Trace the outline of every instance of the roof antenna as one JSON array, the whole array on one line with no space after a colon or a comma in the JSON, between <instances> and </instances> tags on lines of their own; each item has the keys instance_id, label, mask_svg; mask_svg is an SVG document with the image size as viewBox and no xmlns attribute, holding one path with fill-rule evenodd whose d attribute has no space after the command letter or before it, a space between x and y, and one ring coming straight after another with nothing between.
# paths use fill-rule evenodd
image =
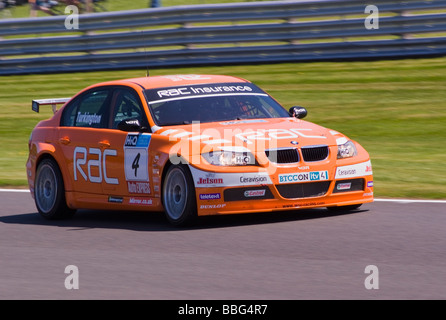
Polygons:
<instances>
[{"instance_id":1,"label":"roof antenna","mask_svg":"<svg viewBox=\"0 0 446 320\"><path fill-rule=\"evenodd\" d=\"M148 65L149 58L147 50L146 52L146 47L144 44L144 52L146 56L147 63L146 64L146 77L147 77L151 76L149 74L149 63ZM141 30L142 35L142 39L144 39L144 32L145 31Z\"/></svg>"}]
</instances>

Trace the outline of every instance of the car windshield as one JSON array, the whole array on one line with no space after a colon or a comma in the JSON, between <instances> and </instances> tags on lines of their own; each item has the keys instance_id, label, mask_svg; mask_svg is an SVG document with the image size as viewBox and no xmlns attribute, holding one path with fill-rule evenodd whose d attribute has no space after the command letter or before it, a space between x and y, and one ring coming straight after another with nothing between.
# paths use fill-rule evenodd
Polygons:
<instances>
[{"instance_id":1,"label":"car windshield","mask_svg":"<svg viewBox=\"0 0 446 320\"><path fill-rule=\"evenodd\" d=\"M209 122L249 119L289 117L288 112L272 98L258 87L250 83L219 83L218 84L190 85L146 90L145 92L150 111L157 125L162 126L189 124L196 122L204 123Z\"/></svg>"}]
</instances>

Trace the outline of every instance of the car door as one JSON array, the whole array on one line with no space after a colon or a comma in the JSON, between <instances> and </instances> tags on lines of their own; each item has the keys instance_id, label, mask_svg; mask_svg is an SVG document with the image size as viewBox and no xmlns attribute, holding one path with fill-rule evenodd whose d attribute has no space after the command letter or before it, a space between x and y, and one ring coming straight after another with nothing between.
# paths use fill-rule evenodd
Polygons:
<instances>
[{"instance_id":1,"label":"car door","mask_svg":"<svg viewBox=\"0 0 446 320\"><path fill-rule=\"evenodd\" d=\"M133 88L123 87L115 87L111 101L109 128L107 135L109 146L109 150L116 150L116 156L111 156L106 158L107 174L111 177L119 177L119 184L114 184L104 179L103 182L103 189L106 194L113 197L117 201L122 201L122 199L128 199L130 204L150 204L152 200L146 199L153 194L150 181L149 150L151 135L146 115L139 96Z\"/></svg>"}]
</instances>

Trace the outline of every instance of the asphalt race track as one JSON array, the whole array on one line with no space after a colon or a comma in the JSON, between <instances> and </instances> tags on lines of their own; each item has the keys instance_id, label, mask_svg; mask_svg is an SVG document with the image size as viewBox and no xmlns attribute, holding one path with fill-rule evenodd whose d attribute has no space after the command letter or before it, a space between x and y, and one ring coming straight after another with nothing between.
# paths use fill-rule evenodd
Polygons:
<instances>
[{"instance_id":1,"label":"asphalt race track","mask_svg":"<svg viewBox=\"0 0 446 320\"><path fill-rule=\"evenodd\" d=\"M395 202L379 201L365 205L353 213L334 213L324 209L276 213L213 217L203 218L194 228L182 229L171 227L161 213L105 212L79 211L72 220L46 221L37 214L32 198L28 192L2 192L0 197L0 299L149 299L153 300L202 299L298 300L303 299L446 299L446 201L432 202ZM77 267L79 289L67 289L65 280L71 275L64 268L72 265ZM367 288L373 282L374 288Z\"/></svg>"}]
</instances>

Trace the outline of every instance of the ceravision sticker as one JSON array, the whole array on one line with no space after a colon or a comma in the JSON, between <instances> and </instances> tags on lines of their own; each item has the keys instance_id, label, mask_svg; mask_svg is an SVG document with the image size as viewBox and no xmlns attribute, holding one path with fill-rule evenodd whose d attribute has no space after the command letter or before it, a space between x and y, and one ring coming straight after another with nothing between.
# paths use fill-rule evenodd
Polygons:
<instances>
[{"instance_id":1,"label":"ceravision sticker","mask_svg":"<svg viewBox=\"0 0 446 320\"><path fill-rule=\"evenodd\" d=\"M361 163L352 165L338 167L336 170L336 174L335 179L340 179L356 177L362 176L371 175L373 174L372 170L371 161Z\"/></svg>"},{"instance_id":2,"label":"ceravision sticker","mask_svg":"<svg viewBox=\"0 0 446 320\"><path fill-rule=\"evenodd\" d=\"M148 167L148 149L151 138L151 134L139 133L129 133L126 138L124 149L124 164L125 174L128 186L129 193L150 194L150 189Z\"/></svg>"}]
</instances>

